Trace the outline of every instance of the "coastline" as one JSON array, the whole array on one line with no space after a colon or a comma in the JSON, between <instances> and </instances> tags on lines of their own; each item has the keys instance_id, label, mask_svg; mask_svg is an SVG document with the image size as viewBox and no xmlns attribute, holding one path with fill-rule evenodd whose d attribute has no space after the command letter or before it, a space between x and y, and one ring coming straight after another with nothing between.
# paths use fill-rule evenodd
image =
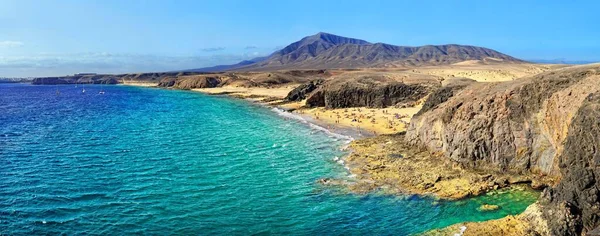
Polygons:
<instances>
[{"instance_id":1,"label":"coastline","mask_svg":"<svg viewBox=\"0 0 600 236\"><path fill-rule=\"evenodd\" d=\"M225 95L229 97L246 100L246 101L261 105L271 109L280 115L291 119L295 119L307 124L319 130L330 133L353 138L351 140L356 140L376 136L370 131L362 128L358 129L352 126L342 124L338 124L332 121L318 119L311 113L299 113L298 110L303 104L302 102L296 102L282 103L285 96L296 86L287 86L276 88L249 88L233 87L217 88L195 89L191 89L191 91L197 92L209 95Z\"/></svg>"},{"instance_id":2,"label":"coastline","mask_svg":"<svg viewBox=\"0 0 600 236\"><path fill-rule=\"evenodd\" d=\"M242 90L233 93L215 90L208 92L204 89L192 89L191 91L212 95L226 95L231 98L244 100L270 109L287 119L295 119L319 131L327 133L339 138L348 139L348 144L347 148L351 150L349 154L341 158L342 164L348 171L353 180L319 179L319 184L342 186L355 193L365 193L381 190L389 194L395 194L427 196L447 200L455 200L474 197L503 188L510 188L514 185L520 184L528 177L520 176L513 177L506 175L481 175L456 165L448 165L449 161L438 156L433 163L428 157L434 155L414 147L408 148L402 145L403 151L394 153L386 151L388 144L398 144L397 140L393 141L387 140L391 137L403 136L402 132L373 134L369 132L359 132L356 128L340 123L336 123L326 119L316 119L315 113L298 113L296 108L291 108L278 104L283 98L252 94ZM539 225L543 221L539 213L539 200L525 211L517 215L508 215L502 218L478 222L464 222L449 226L424 232L418 235L444 235L458 233L462 235L476 235L487 230L496 230L488 232L502 232L508 235L519 235L534 222ZM386 167L390 162L390 158L405 157L408 152L428 158L416 161L412 158L395 167L404 166L408 168L404 173L412 173L416 174L403 176L389 173L400 169ZM162 88L156 85L128 83L123 85ZM443 170L449 170L454 173L446 174ZM381 174L377 170L387 170ZM365 143L371 146L365 149ZM517 227L516 231L510 229ZM443 160L444 164L438 162Z\"/></svg>"},{"instance_id":3,"label":"coastline","mask_svg":"<svg viewBox=\"0 0 600 236\"><path fill-rule=\"evenodd\" d=\"M346 126L344 125L327 122L315 119L312 116L295 113L288 112L288 113L296 115L302 118L308 122L321 127L330 131L330 132L337 133L342 135L349 136L356 140L367 138L374 137L375 135L369 132L359 130L353 127Z\"/></svg>"},{"instance_id":4,"label":"coastline","mask_svg":"<svg viewBox=\"0 0 600 236\"><path fill-rule=\"evenodd\" d=\"M127 86L131 86L148 87L159 87L157 83L147 82L127 82L123 81L123 83L116 85Z\"/></svg>"}]
</instances>

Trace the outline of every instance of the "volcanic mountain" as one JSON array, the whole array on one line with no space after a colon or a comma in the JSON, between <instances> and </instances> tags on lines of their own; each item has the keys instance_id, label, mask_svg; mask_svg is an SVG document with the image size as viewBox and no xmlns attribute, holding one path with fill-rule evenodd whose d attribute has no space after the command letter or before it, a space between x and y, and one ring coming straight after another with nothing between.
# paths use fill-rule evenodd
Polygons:
<instances>
[{"instance_id":1,"label":"volcanic mountain","mask_svg":"<svg viewBox=\"0 0 600 236\"><path fill-rule=\"evenodd\" d=\"M321 69L344 68L373 68L418 66L452 64L454 63L473 60L488 64L495 63L520 63L524 61L507 55L491 49L480 47L454 44L440 45L430 45L415 47L393 45L381 43L371 43L364 40L349 38L321 32L311 36L306 37L279 50L266 57L257 58L232 65L223 65L212 67L188 70L189 71L230 71L234 70L247 71L258 71L292 69Z\"/></svg>"}]
</instances>

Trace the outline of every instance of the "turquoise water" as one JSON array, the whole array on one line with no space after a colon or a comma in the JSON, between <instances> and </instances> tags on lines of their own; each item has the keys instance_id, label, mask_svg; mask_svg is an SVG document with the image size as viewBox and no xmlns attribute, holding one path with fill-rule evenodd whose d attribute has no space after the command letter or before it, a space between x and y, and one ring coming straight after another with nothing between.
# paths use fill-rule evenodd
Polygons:
<instances>
[{"instance_id":1,"label":"turquoise water","mask_svg":"<svg viewBox=\"0 0 600 236\"><path fill-rule=\"evenodd\" d=\"M348 140L310 127L296 120L285 119L272 110L240 100L204 95L193 92L107 85L105 95L97 94L101 86L86 86L87 93L83 94L74 86L37 86L18 84L0 84L0 234L32 235L49 234L225 234L246 235L250 234L337 235L406 235L465 221L477 221L498 218L523 211L538 195L534 192L507 192L454 202L438 201L428 198L389 196L379 194L357 195L319 185L314 181L324 177L343 177L349 174L332 159L345 155L340 149ZM483 203L501 205L500 211L480 212L476 209Z\"/></svg>"}]
</instances>

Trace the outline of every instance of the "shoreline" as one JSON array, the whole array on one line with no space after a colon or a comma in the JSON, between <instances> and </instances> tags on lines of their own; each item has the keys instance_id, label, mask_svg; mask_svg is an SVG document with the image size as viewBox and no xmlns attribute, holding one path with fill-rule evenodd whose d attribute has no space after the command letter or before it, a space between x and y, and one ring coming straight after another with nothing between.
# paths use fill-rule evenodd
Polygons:
<instances>
[{"instance_id":1,"label":"shoreline","mask_svg":"<svg viewBox=\"0 0 600 236\"><path fill-rule=\"evenodd\" d=\"M308 123L310 127L311 125L317 127L317 129L330 133L350 137L354 140L367 138L376 136L370 132L362 128L358 129L354 127L327 121L317 119L309 114L295 112L298 108L290 108L290 104L298 106L301 105L297 102L292 102L284 104L280 104L278 103L284 100L284 91L291 90L291 86L285 86L287 87L269 89L267 88L254 88L250 89L244 88L225 88L193 89L189 91L198 92L207 95L225 96L230 98L243 100L251 103L260 105L270 109L273 109L278 115ZM275 93L267 95L269 90L273 90Z\"/></svg>"},{"instance_id":2,"label":"shoreline","mask_svg":"<svg viewBox=\"0 0 600 236\"><path fill-rule=\"evenodd\" d=\"M339 124L335 124L314 119L313 117L306 115L289 112L287 112L301 117L308 122L313 124L324 128L332 132L352 137L356 140L373 137L376 136L370 133L360 130L355 129L354 127L350 127Z\"/></svg>"},{"instance_id":3,"label":"shoreline","mask_svg":"<svg viewBox=\"0 0 600 236\"><path fill-rule=\"evenodd\" d=\"M366 169L376 170L386 166L386 160L366 160L375 156L381 157L386 145L394 142L378 140L401 135L404 130L390 134L381 133L375 134L357 131L354 127L349 127L344 124L324 121L307 114L296 112L296 109L291 109L273 104L273 97L258 96L242 93L212 93L201 90L193 89L189 91L210 95L217 95L235 99L239 99L268 108L287 119L294 119L322 132L328 133L348 140L347 148L351 151L341 159L343 166L351 177L353 181L337 179L319 179L319 184L342 186L355 193L365 193L382 190L390 194L402 194L427 196L450 201L475 197L500 189L508 189L523 183L534 189L533 185L542 180L523 180L524 176L517 176L511 179L511 175L481 175L454 165L448 166L448 160L442 159L447 162L438 170L428 162L409 160L412 165L408 169L419 167L424 168L424 172L415 171L419 175L419 179L398 179L385 174L378 177L372 178L372 172L360 173ZM460 231L466 235L472 235L472 229L503 229L517 226L523 228L530 225L532 221L540 221L537 212L540 208L533 205L539 204L539 199L525 211L515 215L508 215L498 219L475 222L467 221L444 227L423 232L418 235L435 235L449 233L455 233L459 226L469 225L468 229ZM470 176L455 178L459 181L452 182L452 175L444 177L439 171L446 168L455 171L471 173L479 177ZM377 149L366 152L359 147L361 142L371 142ZM122 85L163 88L156 85L152 86L133 84L124 84ZM401 183L401 187L390 187L390 180L397 183ZM431 192L431 188L442 191L437 193ZM436 183L444 183L440 188L436 187ZM399 156L404 160L405 151ZM361 155L366 158L356 158ZM415 151L417 147L411 147ZM475 183L471 181L477 179Z\"/></svg>"}]
</instances>

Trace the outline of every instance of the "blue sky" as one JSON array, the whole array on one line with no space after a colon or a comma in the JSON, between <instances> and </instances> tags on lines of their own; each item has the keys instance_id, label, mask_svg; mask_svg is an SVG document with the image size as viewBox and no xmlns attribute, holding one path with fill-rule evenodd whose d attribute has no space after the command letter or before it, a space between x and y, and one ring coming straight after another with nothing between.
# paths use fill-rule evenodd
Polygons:
<instances>
[{"instance_id":1,"label":"blue sky","mask_svg":"<svg viewBox=\"0 0 600 236\"><path fill-rule=\"evenodd\" d=\"M600 19L597 14L600 1L419 1L330 1L326 0L284 1L192 1L86 0L56 0L50 1L0 0L0 77L40 76L70 74L80 72L120 73L174 70L232 63L270 53L307 35L324 32L371 41L410 46L455 43L488 47L524 59L551 59L562 58L570 60L600 61Z\"/></svg>"}]
</instances>

